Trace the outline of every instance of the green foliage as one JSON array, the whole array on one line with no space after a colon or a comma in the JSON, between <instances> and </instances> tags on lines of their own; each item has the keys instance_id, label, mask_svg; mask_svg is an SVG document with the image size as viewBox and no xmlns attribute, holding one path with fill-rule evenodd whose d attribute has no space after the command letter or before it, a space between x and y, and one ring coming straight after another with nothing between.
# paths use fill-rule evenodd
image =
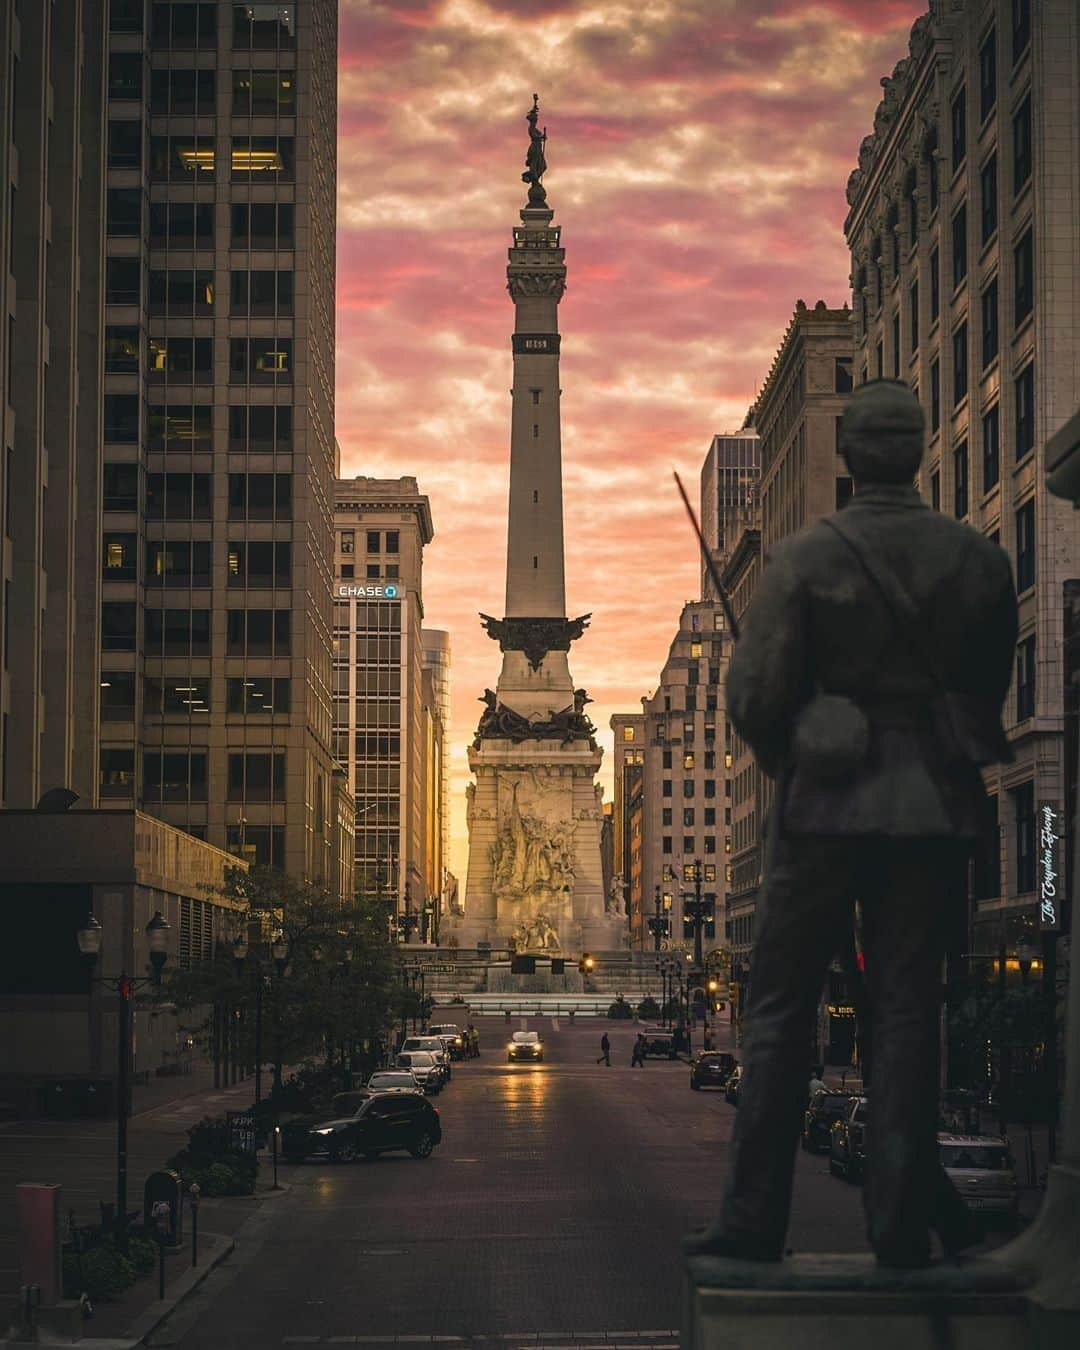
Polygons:
<instances>
[{"instance_id":1,"label":"green foliage","mask_svg":"<svg viewBox=\"0 0 1080 1350\"><path fill-rule=\"evenodd\" d=\"M154 1270L158 1263L158 1248L157 1243L147 1238L131 1235L128 1240L128 1256L137 1276L143 1276Z\"/></svg>"},{"instance_id":2,"label":"green foliage","mask_svg":"<svg viewBox=\"0 0 1080 1350\"><path fill-rule=\"evenodd\" d=\"M136 1281L136 1269L132 1262L107 1244L92 1248L80 1257L70 1254L64 1256L62 1271L64 1298L77 1299L84 1291L91 1299L104 1300L116 1298Z\"/></svg>"},{"instance_id":3,"label":"green foliage","mask_svg":"<svg viewBox=\"0 0 1080 1350\"><path fill-rule=\"evenodd\" d=\"M314 1058L330 1066L345 1060L347 1046L384 1040L392 1026L400 985L387 929L385 904L367 896L342 905L335 893L268 868L230 869L220 896L235 908L236 928L248 941L248 956L238 974L230 945L223 942L208 962L170 972L163 995L192 1018L194 1034L208 1051L223 1019L239 1033L239 1053L248 1063L254 1060L256 994L262 984L263 1060L276 1066ZM289 951L284 975L279 975L269 950L270 935L281 931Z\"/></svg>"},{"instance_id":4,"label":"green foliage","mask_svg":"<svg viewBox=\"0 0 1080 1350\"><path fill-rule=\"evenodd\" d=\"M188 1145L167 1160L166 1166L181 1173L185 1189L196 1181L204 1195L245 1195L253 1193L259 1164L256 1155L233 1150L232 1137L226 1117L205 1117L188 1130Z\"/></svg>"},{"instance_id":5,"label":"green foliage","mask_svg":"<svg viewBox=\"0 0 1080 1350\"><path fill-rule=\"evenodd\" d=\"M660 1007L656 1000L647 994L640 1002L637 1009L638 1017L645 1020L655 1021L659 1019L661 1012Z\"/></svg>"},{"instance_id":6,"label":"green foliage","mask_svg":"<svg viewBox=\"0 0 1080 1350\"><path fill-rule=\"evenodd\" d=\"M611 1019L617 1019L624 1020L633 1018L633 1011L630 1005L620 994L616 999L609 1007L607 1016Z\"/></svg>"}]
</instances>

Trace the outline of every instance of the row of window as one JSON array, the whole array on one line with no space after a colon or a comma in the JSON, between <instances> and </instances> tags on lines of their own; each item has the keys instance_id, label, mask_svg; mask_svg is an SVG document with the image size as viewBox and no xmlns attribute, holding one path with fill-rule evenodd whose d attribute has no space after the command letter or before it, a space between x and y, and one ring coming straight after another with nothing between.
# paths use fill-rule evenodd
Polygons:
<instances>
[{"instance_id":1,"label":"row of window","mask_svg":"<svg viewBox=\"0 0 1080 1350\"><path fill-rule=\"evenodd\" d=\"M204 751L153 750L144 752L142 759L142 785L139 794L144 801L165 802L208 802L208 754ZM283 801L285 792L285 752L270 751L227 754L226 801L268 802ZM102 798L133 797L136 793L134 748L101 748L99 764L99 790Z\"/></svg>"},{"instance_id":2,"label":"row of window","mask_svg":"<svg viewBox=\"0 0 1080 1350\"><path fill-rule=\"evenodd\" d=\"M696 779L684 779L682 785L682 797L687 798L694 798L696 790ZM716 779L705 779L703 783L703 796L708 799L716 797ZM662 782L662 796L666 798L673 796L673 785L671 779L665 777Z\"/></svg>"},{"instance_id":3,"label":"row of window","mask_svg":"<svg viewBox=\"0 0 1080 1350\"><path fill-rule=\"evenodd\" d=\"M150 38L154 48L178 50L216 49L218 44L218 5L216 0L155 0L151 9ZM232 45L236 50L289 50L296 46L296 3L239 3L232 6ZM141 35L145 30L146 0L109 0L109 32Z\"/></svg>"},{"instance_id":4,"label":"row of window","mask_svg":"<svg viewBox=\"0 0 1080 1350\"><path fill-rule=\"evenodd\" d=\"M209 677L186 674L181 675L143 678L143 713L156 716L172 715L197 716L211 712L211 682ZM226 679L226 711L231 714L289 714L291 707L291 681L285 677L260 677L246 675ZM135 714L137 676L133 671L105 671L101 673L100 708L102 721L131 721Z\"/></svg>"},{"instance_id":5,"label":"row of window","mask_svg":"<svg viewBox=\"0 0 1080 1350\"><path fill-rule=\"evenodd\" d=\"M368 554L398 554L400 549L400 532L396 530L382 531L370 530L365 532L365 546ZM356 550L356 531L351 529L338 531L338 551L343 554L354 554Z\"/></svg>"},{"instance_id":6,"label":"row of window","mask_svg":"<svg viewBox=\"0 0 1080 1350\"><path fill-rule=\"evenodd\" d=\"M148 273L147 306L149 315L192 318L213 316L215 308L216 291L214 271L207 269L175 269L170 271L152 270ZM230 273L230 314L257 317L292 316L294 308L294 275L292 271L238 269ZM105 331L105 369L107 373L134 373L138 371L140 338L138 327L109 325ZM136 259L114 259L110 261L111 280L123 282L122 292L130 297L134 292L128 285L133 278L123 274L135 269L111 266L122 263L138 263Z\"/></svg>"},{"instance_id":7,"label":"row of window","mask_svg":"<svg viewBox=\"0 0 1080 1350\"><path fill-rule=\"evenodd\" d=\"M1034 253L1033 230L1029 227L1013 249L1013 328L1019 328L1032 312L1034 304ZM982 367L987 367L999 353L999 280L995 275L980 293ZM912 355L918 350L920 342L920 285L917 277L909 286L909 348ZM932 326L940 315L939 251L935 248L928 257L930 317ZM954 403L967 392L967 321L954 334L954 364L961 373L962 392L955 392ZM956 286L966 277L966 256L957 253L954 240L953 262L955 275L958 265L962 268ZM894 316L894 348L895 374L899 362L898 316Z\"/></svg>"},{"instance_id":8,"label":"row of window","mask_svg":"<svg viewBox=\"0 0 1080 1350\"><path fill-rule=\"evenodd\" d=\"M156 68L150 71L150 111L156 115L213 115L217 112L216 91L216 69ZM234 116L254 115L291 116L296 112L296 70L257 70L240 68L232 71L232 112ZM145 58L141 52L112 52L109 57L108 76L108 97L117 101L142 101L144 86Z\"/></svg>"},{"instance_id":9,"label":"row of window","mask_svg":"<svg viewBox=\"0 0 1080 1350\"><path fill-rule=\"evenodd\" d=\"M213 475L207 473L153 472L145 474L143 505L146 518L152 520L211 520ZM288 521L292 516L292 475L288 473L230 473L227 477L227 520ZM133 511L138 509L139 468L138 464L105 464L104 473L104 511Z\"/></svg>"},{"instance_id":10,"label":"row of window","mask_svg":"<svg viewBox=\"0 0 1080 1350\"><path fill-rule=\"evenodd\" d=\"M364 580L377 580L382 579L391 580L400 579L400 568L398 564L387 564L369 563L364 566ZM339 577L344 581L356 579L356 565L351 563L339 565Z\"/></svg>"},{"instance_id":11,"label":"row of window","mask_svg":"<svg viewBox=\"0 0 1080 1350\"><path fill-rule=\"evenodd\" d=\"M215 182L217 167L217 146L214 134L175 133L167 135L151 135L149 139L149 169L151 182L187 181ZM232 137L228 163L231 182L271 181L292 183L295 170L295 139L290 136L246 134ZM141 120L110 120L107 134L107 168L117 170L143 170L144 124Z\"/></svg>"},{"instance_id":12,"label":"row of window","mask_svg":"<svg viewBox=\"0 0 1080 1350\"><path fill-rule=\"evenodd\" d=\"M144 609L143 653L148 656L210 656L212 640L211 610L201 608L148 608ZM291 611L283 609L229 609L226 615L226 656L277 657L291 655ZM104 652L135 651L137 644L138 607L135 601L104 601L102 605L101 645Z\"/></svg>"},{"instance_id":13,"label":"row of window","mask_svg":"<svg viewBox=\"0 0 1080 1350\"><path fill-rule=\"evenodd\" d=\"M210 202L172 201L150 203L148 221L144 222L145 191L140 187L110 187L107 192L107 233L116 237L141 237L148 226L151 247L177 249L214 247L214 204ZM292 203L234 203L230 208L229 244L233 248L291 249L295 241L295 209ZM139 303L125 299L108 303ZM139 288L128 286L128 293Z\"/></svg>"},{"instance_id":14,"label":"row of window","mask_svg":"<svg viewBox=\"0 0 1080 1350\"><path fill-rule=\"evenodd\" d=\"M213 409L211 405L167 404L149 406L145 449L154 452L209 453L213 451ZM228 408L228 451L250 453L291 453L293 441L292 407L287 405L241 405ZM139 465L125 462L104 464L104 510L138 510ZM123 443L133 443L139 440L138 407L133 410L126 396L106 395L106 440Z\"/></svg>"},{"instance_id":15,"label":"row of window","mask_svg":"<svg viewBox=\"0 0 1080 1350\"><path fill-rule=\"evenodd\" d=\"M151 335L146 342L145 371L150 379L188 384L211 384L215 379L213 338ZM291 338L269 337L229 338L229 385L292 384L294 372L294 344ZM135 394L105 394L105 437L107 441L132 442L138 440L139 396ZM125 354L117 347L114 357L118 364L132 361L135 353Z\"/></svg>"}]
</instances>

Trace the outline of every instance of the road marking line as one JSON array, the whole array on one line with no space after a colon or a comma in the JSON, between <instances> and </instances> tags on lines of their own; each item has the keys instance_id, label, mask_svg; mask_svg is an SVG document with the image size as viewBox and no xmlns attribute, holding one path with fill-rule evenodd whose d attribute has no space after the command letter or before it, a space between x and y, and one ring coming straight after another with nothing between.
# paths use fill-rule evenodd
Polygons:
<instances>
[{"instance_id":1,"label":"road marking line","mask_svg":"<svg viewBox=\"0 0 1080 1350\"><path fill-rule=\"evenodd\" d=\"M316 1336L311 1336L295 1335L293 1336L287 1336L283 1338L283 1343L290 1344L319 1344L320 1338Z\"/></svg>"}]
</instances>

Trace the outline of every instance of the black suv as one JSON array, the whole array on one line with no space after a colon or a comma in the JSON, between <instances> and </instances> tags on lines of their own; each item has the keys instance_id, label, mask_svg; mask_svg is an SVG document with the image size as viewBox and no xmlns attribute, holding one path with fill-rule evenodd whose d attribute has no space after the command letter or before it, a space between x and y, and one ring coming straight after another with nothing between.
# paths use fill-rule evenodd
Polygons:
<instances>
[{"instance_id":1,"label":"black suv","mask_svg":"<svg viewBox=\"0 0 1080 1350\"><path fill-rule=\"evenodd\" d=\"M655 1057L675 1059L677 1055L674 1037L671 1032L652 1029L646 1029L642 1032L646 1041L642 1051L646 1057Z\"/></svg>"},{"instance_id":2,"label":"black suv","mask_svg":"<svg viewBox=\"0 0 1080 1350\"><path fill-rule=\"evenodd\" d=\"M331 1102L331 1113L324 1118L310 1117L293 1119L283 1126L283 1151L289 1162L299 1162L310 1156L324 1154L333 1162L349 1163L359 1156L374 1159L382 1152L404 1150L417 1159L427 1158L442 1137L439 1113L420 1092L373 1094L353 1092L339 1095Z\"/></svg>"},{"instance_id":3,"label":"black suv","mask_svg":"<svg viewBox=\"0 0 1080 1350\"><path fill-rule=\"evenodd\" d=\"M690 1085L691 1090L699 1090L704 1087L725 1087L729 1077L736 1064L735 1056L728 1052L704 1051L695 1057L691 1064Z\"/></svg>"},{"instance_id":4,"label":"black suv","mask_svg":"<svg viewBox=\"0 0 1080 1350\"><path fill-rule=\"evenodd\" d=\"M843 1091L826 1089L814 1092L804 1113L801 1143L804 1150L820 1153L829 1151L833 1124L848 1114L853 1095Z\"/></svg>"}]
</instances>

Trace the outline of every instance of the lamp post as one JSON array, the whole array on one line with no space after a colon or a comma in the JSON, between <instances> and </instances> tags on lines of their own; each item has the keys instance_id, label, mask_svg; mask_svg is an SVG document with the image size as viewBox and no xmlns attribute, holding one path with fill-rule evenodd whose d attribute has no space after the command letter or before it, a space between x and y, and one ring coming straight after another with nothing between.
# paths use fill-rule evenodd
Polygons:
<instances>
[{"instance_id":1,"label":"lamp post","mask_svg":"<svg viewBox=\"0 0 1080 1350\"><path fill-rule=\"evenodd\" d=\"M167 959L170 925L157 910L144 929L147 940L152 974L148 977L129 976L126 972L126 941L121 942L121 970L118 976L91 976L92 980L115 992L118 996L117 1116L116 1238L118 1250L127 1253L127 1139L130 1104L132 1000L136 989L149 984L160 987L162 971ZM99 958L104 929L92 912L76 936L79 951L92 971Z\"/></svg>"},{"instance_id":2,"label":"lamp post","mask_svg":"<svg viewBox=\"0 0 1080 1350\"><path fill-rule=\"evenodd\" d=\"M259 1107L262 1097L262 1012L265 972L261 958L256 971L255 986L255 1106ZM270 954L273 959L276 975L279 980L283 976L288 957L288 945L282 933L278 932L273 937L270 944ZM238 935L233 941L233 959L238 978L243 973L249 949L248 943L244 935Z\"/></svg>"},{"instance_id":3,"label":"lamp post","mask_svg":"<svg viewBox=\"0 0 1080 1350\"><path fill-rule=\"evenodd\" d=\"M694 970L700 972L703 967L703 932L706 908L702 897L703 869L700 860L695 860L693 864L693 878L694 892L693 899L688 901L684 900L684 913L689 910L694 928Z\"/></svg>"}]
</instances>

